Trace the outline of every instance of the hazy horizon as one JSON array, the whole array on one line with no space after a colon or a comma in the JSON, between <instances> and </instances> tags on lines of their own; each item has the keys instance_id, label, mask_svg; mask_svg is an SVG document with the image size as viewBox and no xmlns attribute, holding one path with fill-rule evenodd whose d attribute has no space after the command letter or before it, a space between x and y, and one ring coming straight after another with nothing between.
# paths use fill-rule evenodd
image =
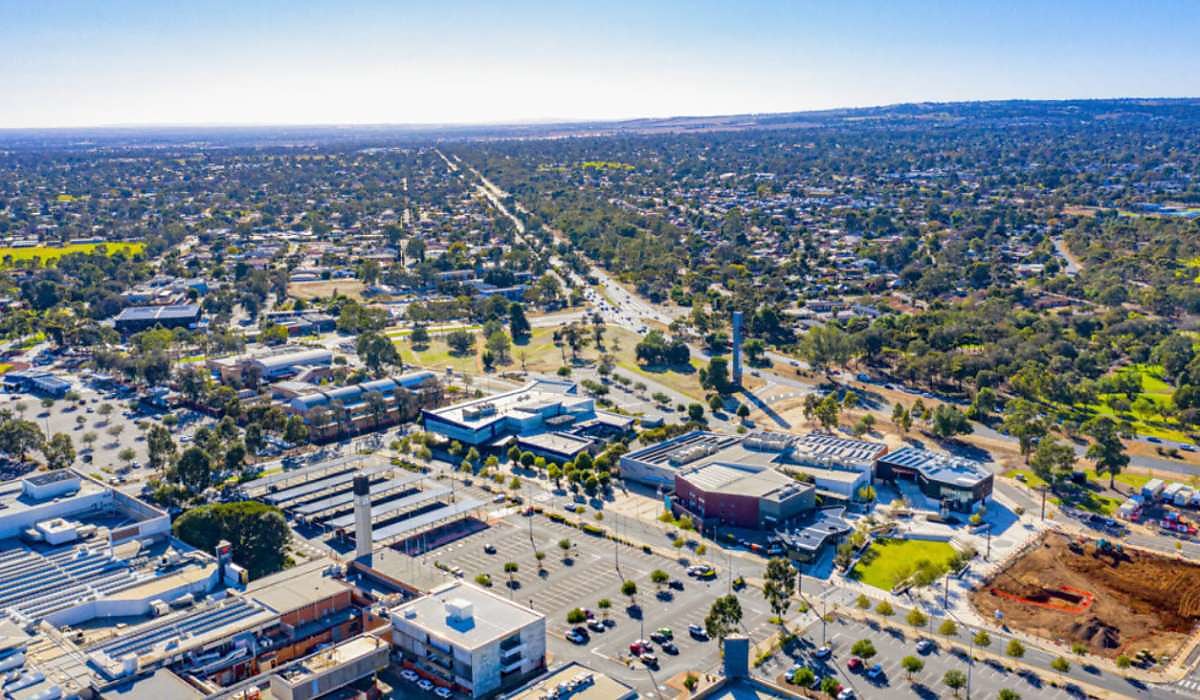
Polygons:
<instances>
[{"instance_id":1,"label":"hazy horizon","mask_svg":"<svg viewBox=\"0 0 1200 700\"><path fill-rule=\"evenodd\" d=\"M168 7L145 0L124 0L101 5L69 0L44 6L0 0L0 32L8 57L0 78L0 128L381 125L449 126L579 122L693 116L782 113L928 102L1186 97L1200 95L1200 53L1190 33L1200 22L1200 5L1184 2L1066 1L1049 6L1027 0L998 7L927 0L900 5L854 2L833 5L767 0L746 3L616 2L610 4L513 2L500 7L468 1L404 7L372 0L334 7L310 1L242 3L215 0Z\"/></svg>"}]
</instances>

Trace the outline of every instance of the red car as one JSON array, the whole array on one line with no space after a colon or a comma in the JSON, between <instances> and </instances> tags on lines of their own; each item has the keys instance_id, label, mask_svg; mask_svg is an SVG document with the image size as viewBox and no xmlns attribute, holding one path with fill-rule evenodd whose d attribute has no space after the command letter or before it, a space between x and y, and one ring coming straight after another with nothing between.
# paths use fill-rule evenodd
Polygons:
<instances>
[{"instance_id":1,"label":"red car","mask_svg":"<svg viewBox=\"0 0 1200 700\"><path fill-rule=\"evenodd\" d=\"M858 657L852 657L847 664L847 668L851 671L860 671L864 667L864 663L862 659Z\"/></svg>"}]
</instances>

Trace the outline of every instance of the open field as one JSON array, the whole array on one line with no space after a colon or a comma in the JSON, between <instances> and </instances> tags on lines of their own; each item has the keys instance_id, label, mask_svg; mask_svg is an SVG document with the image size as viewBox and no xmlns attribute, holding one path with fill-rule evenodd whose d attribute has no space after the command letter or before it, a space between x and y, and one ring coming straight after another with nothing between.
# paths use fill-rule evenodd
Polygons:
<instances>
[{"instance_id":1,"label":"open field","mask_svg":"<svg viewBox=\"0 0 1200 700\"><path fill-rule=\"evenodd\" d=\"M129 255L135 255L140 253L144 250L145 244L137 241L130 243L115 243L99 244L91 243L60 246L4 247L0 247L0 267L4 267L17 262L37 258L44 264L52 262L65 255L76 253L90 253L101 245L105 245L109 256L114 255L119 252Z\"/></svg>"},{"instance_id":2,"label":"open field","mask_svg":"<svg viewBox=\"0 0 1200 700\"><path fill-rule=\"evenodd\" d=\"M921 540L895 539L880 539L871 544L867 551L851 571L850 577L877 588L888 591L912 573L917 561L927 560L936 565L946 566L955 554L955 550L948 542Z\"/></svg>"},{"instance_id":3,"label":"open field","mask_svg":"<svg viewBox=\"0 0 1200 700\"><path fill-rule=\"evenodd\" d=\"M1084 644L1091 653L1111 658L1121 655L1135 656L1142 648L1158 654L1173 654L1178 652L1200 618L1200 565L1139 550L1126 549L1123 554L1112 555L1098 552L1095 542L1089 541L1073 549L1071 537L1051 531L1027 554L1016 559L970 596L972 603L982 616L990 617L999 609L1008 627L1055 641Z\"/></svg>"},{"instance_id":4,"label":"open field","mask_svg":"<svg viewBox=\"0 0 1200 700\"><path fill-rule=\"evenodd\" d=\"M589 344L578 352L576 362L594 364L602 354L612 354L618 372L624 371L635 378L639 375L650 379L691 398L702 401L705 393L699 384L699 376L696 370L703 363L693 358L691 371L680 368L645 367L637 363L635 349L642 336L624 328L609 326L603 336L603 345L598 348L589 333ZM553 338L555 329L551 327L539 327L534 329L528 338L512 344L509 361L497 366L498 371L520 370L523 366L527 371L552 374L565 364L572 365L571 350L555 345ZM476 332L475 353L464 356L451 355L443 337L436 333L427 346L414 350L406 337L392 335L405 363L414 364L436 370L449 366L458 371L482 372L480 356L484 349L484 339ZM747 385L761 384L761 380L746 376Z\"/></svg>"},{"instance_id":5,"label":"open field","mask_svg":"<svg viewBox=\"0 0 1200 700\"><path fill-rule=\"evenodd\" d=\"M360 302L364 300L362 294L365 286L361 281L352 279L341 279L337 280L322 280L318 281L289 283L287 290L289 296L307 301L318 298L327 298L337 293Z\"/></svg>"}]
</instances>

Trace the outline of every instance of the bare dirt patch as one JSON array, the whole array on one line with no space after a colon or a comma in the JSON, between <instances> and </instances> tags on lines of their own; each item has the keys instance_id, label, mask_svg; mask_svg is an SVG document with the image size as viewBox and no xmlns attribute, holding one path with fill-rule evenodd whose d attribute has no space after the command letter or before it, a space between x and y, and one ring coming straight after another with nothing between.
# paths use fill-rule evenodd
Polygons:
<instances>
[{"instance_id":1,"label":"bare dirt patch","mask_svg":"<svg viewBox=\"0 0 1200 700\"><path fill-rule=\"evenodd\" d=\"M1066 644L1082 643L1094 654L1111 658L1124 654L1132 657L1145 648L1159 655L1177 653L1200 619L1200 565L1128 547L1122 553L1099 551L1095 540L1082 541L1054 531L1046 534L1031 550L1008 565L971 596L972 605L987 618L1000 609L1007 627ZM1090 604L1081 604L1090 595Z\"/></svg>"},{"instance_id":2,"label":"bare dirt patch","mask_svg":"<svg viewBox=\"0 0 1200 700\"><path fill-rule=\"evenodd\" d=\"M338 279L307 282L296 282L288 284L288 295L294 298L309 300L320 298L327 298L336 293L354 299L359 302L363 301L362 293L366 286L361 281L348 279Z\"/></svg>"}]
</instances>

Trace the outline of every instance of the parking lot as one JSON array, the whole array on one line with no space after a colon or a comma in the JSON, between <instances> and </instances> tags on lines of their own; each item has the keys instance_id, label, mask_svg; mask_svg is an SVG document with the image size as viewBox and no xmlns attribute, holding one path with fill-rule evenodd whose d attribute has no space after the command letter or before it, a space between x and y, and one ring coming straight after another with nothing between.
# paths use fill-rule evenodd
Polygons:
<instances>
[{"instance_id":1,"label":"parking lot","mask_svg":"<svg viewBox=\"0 0 1200 700\"><path fill-rule=\"evenodd\" d=\"M936 647L925 653L917 651L917 640L905 637L900 631L840 617L827 625L826 636L833 655L824 660L815 659L812 653L822 636L819 621L809 627L806 636L813 643L800 645L793 656L779 654L760 669L767 677L780 678L797 663L813 668L819 678L832 675L843 687L850 688L859 698L905 697L932 698L950 698L956 695L943 681L946 672L952 670L967 673L966 654ZM1064 699L1078 696L1065 689L1050 686L1035 674L1008 670L998 662L977 660L971 668L971 696L995 698L1001 688L1010 688L1027 697ZM866 661L864 668L854 671L849 668L854 643L862 639L871 639L877 654ZM900 663L905 656L917 656L925 666L910 677ZM882 668L882 675L873 681L864 670L876 664Z\"/></svg>"},{"instance_id":2,"label":"parking lot","mask_svg":"<svg viewBox=\"0 0 1200 700\"><path fill-rule=\"evenodd\" d=\"M688 576L681 562L587 534L569 526L555 523L542 516L509 515L490 528L423 555L423 560L461 569L464 579L472 582L479 573L490 575L494 590L547 615L548 651L553 659L580 658L581 647L587 651L589 664L646 692L683 670L711 670L719 664L719 653L716 642L692 639L686 631L689 624L701 625L714 598L729 591L729 579L719 576L706 582ZM777 630L768 620L770 612L759 591L748 588L739 593L744 615L743 631L759 642ZM671 627L679 654L669 655L656 646L657 669L630 659L629 644L640 638L648 639L659 627ZM567 613L575 607L590 609L598 619L607 617L614 623L604 631L592 631L584 644L576 645L565 638L572 626L566 622ZM684 586L660 597L650 574L659 568ZM631 600L620 592L623 580L633 580L637 586L636 600L641 612L629 608ZM518 564L511 588L504 564ZM606 597L613 606L606 616L597 603ZM540 574L536 551L545 552ZM566 552L557 544L566 538L571 547Z\"/></svg>"}]
</instances>

